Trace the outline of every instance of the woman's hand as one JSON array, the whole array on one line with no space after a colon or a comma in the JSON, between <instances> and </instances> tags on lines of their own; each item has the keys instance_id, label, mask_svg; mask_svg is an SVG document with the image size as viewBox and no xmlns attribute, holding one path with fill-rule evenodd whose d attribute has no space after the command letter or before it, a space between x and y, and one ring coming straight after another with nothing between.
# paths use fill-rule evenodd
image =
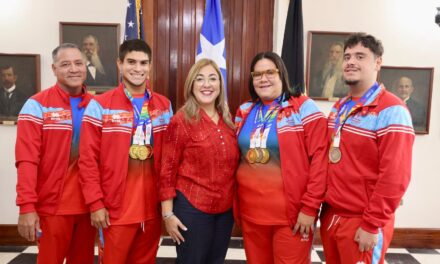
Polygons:
<instances>
[{"instance_id":1,"label":"woman's hand","mask_svg":"<svg viewBox=\"0 0 440 264\"><path fill-rule=\"evenodd\" d=\"M299 231L300 235L305 238L309 237L309 233L313 233L314 229L314 223L315 217L307 215L301 212L298 215L297 221L296 224L292 230L294 235Z\"/></svg>"},{"instance_id":2,"label":"woman's hand","mask_svg":"<svg viewBox=\"0 0 440 264\"><path fill-rule=\"evenodd\" d=\"M187 229L177 217L178 216L173 215L168 218L164 220L166 229L168 233L171 237L173 241L179 245L180 245L181 242L184 242L184 239L182 235L179 230L179 228L184 231L187 231Z\"/></svg>"}]
</instances>

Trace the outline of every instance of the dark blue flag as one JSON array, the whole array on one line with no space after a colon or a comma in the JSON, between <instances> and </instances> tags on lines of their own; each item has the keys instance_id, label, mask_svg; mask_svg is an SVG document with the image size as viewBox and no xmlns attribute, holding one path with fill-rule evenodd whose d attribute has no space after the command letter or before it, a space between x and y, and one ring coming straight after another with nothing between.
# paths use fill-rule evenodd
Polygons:
<instances>
[{"instance_id":1,"label":"dark blue flag","mask_svg":"<svg viewBox=\"0 0 440 264\"><path fill-rule=\"evenodd\" d=\"M124 40L137 39L144 39L143 24L142 13L141 0L128 0L127 7L126 17L125 30L125 35Z\"/></svg>"}]
</instances>

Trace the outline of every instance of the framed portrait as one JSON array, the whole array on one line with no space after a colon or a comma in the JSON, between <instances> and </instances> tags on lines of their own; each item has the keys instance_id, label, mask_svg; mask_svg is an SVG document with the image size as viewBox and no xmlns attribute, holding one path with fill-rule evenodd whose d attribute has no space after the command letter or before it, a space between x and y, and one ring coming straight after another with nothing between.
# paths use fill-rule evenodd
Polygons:
<instances>
[{"instance_id":1,"label":"framed portrait","mask_svg":"<svg viewBox=\"0 0 440 264\"><path fill-rule=\"evenodd\" d=\"M308 31L308 38L307 59L306 78L306 82L307 94L312 98L319 100L327 100L334 101L345 96L348 92L349 88L345 83L343 79L342 70L343 51L344 41L351 33L349 32L336 32L314 31Z\"/></svg>"},{"instance_id":2,"label":"framed portrait","mask_svg":"<svg viewBox=\"0 0 440 264\"><path fill-rule=\"evenodd\" d=\"M402 67L382 66L378 76L379 82L383 83L387 89L396 95L404 101L410 111L415 132L418 134L428 134L429 132L431 101L433 77L434 69L431 67L423 68L425 67Z\"/></svg>"},{"instance_id":3,"label":"framed portrait","mask_svg":"<svg viewBox=\"0 0 440 264\"><path fill-rule=\"evenodd\" d=\"M0 121L4 124L13 124L17 121L17 117L26 100L33 95L40 91L40 55L36 54L12 54L0 53Z\"/></svg>"},{"instance_id":4,"label":"framed portrait","mask_svg":"<svg viewBox=\"0 0 440 264\"><path fill-rule=\"evenodd\" d=\"M120 25L107 23L88 23L66 22L60 22L60 43L73 43L79 46L87 60L87 78L85 82L89 90L101 93L106 91L118 85L118 71L116 63L118 52L120 33Z\"/></svg>"}]
</instances>

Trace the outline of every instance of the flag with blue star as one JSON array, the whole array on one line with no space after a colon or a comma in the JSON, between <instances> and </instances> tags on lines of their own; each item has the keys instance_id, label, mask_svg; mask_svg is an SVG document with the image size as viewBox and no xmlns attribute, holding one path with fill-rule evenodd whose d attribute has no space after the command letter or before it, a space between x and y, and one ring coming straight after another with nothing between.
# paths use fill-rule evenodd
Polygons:
<instances>
[{"instance_id":1,"label":"flag with blue star","mask_svg":"<svg viewBox=\"0 0 440 264\"><path fill-rule=\"evenodd\" d=\"M221 0L206 0L206 5L205 14L200 35L200 40L197 51L196 61L197 61L203 58L208 58L216 62L220 69L225 83L225 89L227 81L226 76L226 54L225 43L224 28L221 7Z\"/></svg>"},{"instance_id":2,"label":"flag with blue star","mask_svg":"<svg viewBox=\"0 0 440 264\"><path fill-rule=\"evenodd\" d=\"M137 39L144 39L142 12L142 9L141 4L142 0L128 0L127 7L125 27L125 35L124 40Z\"/></svg>"}]
</instances>

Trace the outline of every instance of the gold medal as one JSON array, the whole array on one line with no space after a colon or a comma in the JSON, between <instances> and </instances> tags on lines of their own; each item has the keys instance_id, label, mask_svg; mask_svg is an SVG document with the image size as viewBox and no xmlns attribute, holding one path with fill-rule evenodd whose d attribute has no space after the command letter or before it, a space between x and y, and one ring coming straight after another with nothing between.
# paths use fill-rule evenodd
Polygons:
<instances>
[{"instance_id":1,"label":"gold medal","mask_svg":"<svg viewBox=\"0 0 440 264\"><path fill-rule=\"evenodd\" d=\"M137 158L142 161L147 159L149 152L146 146L144 145L139 145L138 149L137 150Z\"/></svg>"},{"instance_id":2,"label":"gold medal","mask_svg":"<svg viewBox=\"0 0 440 264\"><path fill-rule=\"evenodd\" d=\"M338 163L341 159L342 155L339 147L331 147L329 153L329 159L331 163Z\"/></svg>"},{"instance_id":3,"label":"gold medal","mask_svg":"<svg viewBox=\"0 0 440 264\"><path fill-rule=\"evenodd\" d=\"M134 159L138 159L137 154L138 149L139 145L131 145L129 150L129 154L130 158Z\"/></svg>"},{"instance_id":4,"label":"gold medal","mask_svg":"<svg viewBox=\"0 0 440 264\"><path fill-rule=\"evenodd\" d=\"M254 151L256 154L255 162L257 163L261 163L261 162L263 158L263 153L261 149L262 148L258 148L254 149Z\"/></svg>"},{"instance_id":5,"label":"gold medal","mask_svg":"<svg viewBox=\"0 0 440 264\"><path fill-rule=\"evenodd\" d=\"M261 149L260 149L262 154L262 158L260 162L260 163L265 164L270 160L270 153L268 149L267 148L263 148Z\"/></svg>"},{"instance_id":6,"label":"gold medal","mask_svg":"<svg viewBox=\"0 0 440 264\"><path fill-rule=\"evenodd\" d=\"M151 158L153 154L153 147L151 145L147 145L144 147L146 147L148 152L147 159Z\"/></svg>"},{"instance_id":7,"label":"gold medal","mask_svg":"<svg viewBox=\"0 0 440 264\"><path fill-rule=\"evenodd\" d=\"M253 149L249 149L247 152L246 156L246 160L251 164L255 163L256 155L254 151L253 150L255 149L251 148Z\"/></svg>"}]
</instances>

